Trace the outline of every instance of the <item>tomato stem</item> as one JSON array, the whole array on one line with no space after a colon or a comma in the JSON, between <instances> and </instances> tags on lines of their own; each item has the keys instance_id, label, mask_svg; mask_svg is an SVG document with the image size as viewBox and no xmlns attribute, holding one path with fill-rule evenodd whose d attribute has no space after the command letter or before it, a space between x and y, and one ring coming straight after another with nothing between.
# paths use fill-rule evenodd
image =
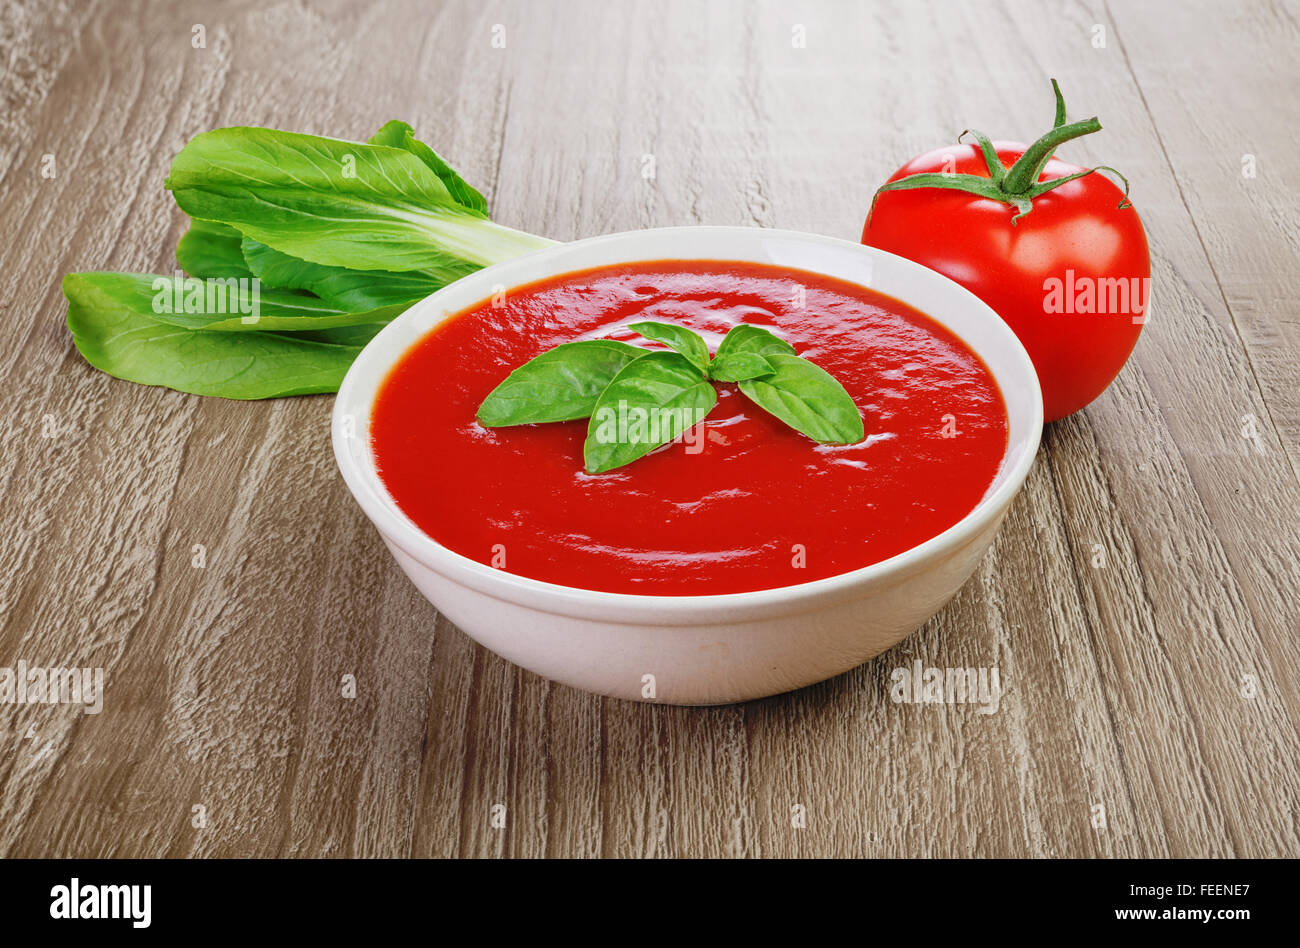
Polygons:
<instances>
[{"instance_id":1,"label":"tomato stem","mask_svg":"<svg viewBox=\"0 0 1300 948\"><path fill-rule=\"evenodd\" d=\"M887 183L877 190L867 222L868 226L877 200L882 192L915 188L941 188L962 190L980 197L1001 201L1015 207L1018 212L1010 219L1013 225L1032 210L1034 199L1062 184L1102 169L1113 172L1124 181L1125 197L1118 207L1123 208L1131 206L1127 201L1128 185L1122 175L1107 166L1101 166L1058 179L1040 183L1038 179L1058 147L1068 141L1099 131L1102 127L1097 117L1071 123L1066 122L1065 104L1057 79L1051 79L1055 100L1054 127L1030 145L1009 170L1003 166L990 139L978 130L966 129L958 139L970 134L976 138L988 171L988 178L973 174L935 173L918 173Z\"/></svg>"},{"instance_id":2,"label":"tomato stem","mask_svg":"<svg viewBox=\"0 0 1300 948\"><path fill-rule=\"evenodd\" d=\"M959 144L967 134L974 135L980 147L991 179L1000 185L1007 171L998 157L994 145L988 136L975 129L966 129L956 138Z\"/></svg>"},{"instance_id":3,"label":"tomato stem","mask_svg":"<svg viewBox=\"0 0 1300 948\"><path fill-rule=\"evenodd\" d=\"M1041 137L1031 145L1008 171L1002 183L1003 189L1010 194L1024 194L1035 184L1047 162L1058 147L1065 142L1101 130L1101 125L1096 116L1086 120L1056 127Z\"/></svg>"},{"instance_id":4,"label":"tomato stem","mask_svg":"<svg viewBox=\"0 0 1300 948\"><path fill-rule=\"evenodd\" d=\"M1053 77L1051 81L1054 92L1056 109L1053 127L1056 128L1066 124L1066 109L1063 97L1057 80Z\"/></svg>"}]
</instances>

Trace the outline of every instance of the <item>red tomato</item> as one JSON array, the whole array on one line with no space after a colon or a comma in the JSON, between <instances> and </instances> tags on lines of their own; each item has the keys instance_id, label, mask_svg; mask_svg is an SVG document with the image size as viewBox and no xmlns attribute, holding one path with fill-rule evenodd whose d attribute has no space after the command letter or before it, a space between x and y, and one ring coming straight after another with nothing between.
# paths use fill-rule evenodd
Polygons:
<instances>
[{"instance_id":1,"label":"red tomato","mask_svg":"<svg viewBox=\"0 0 1300 948\"><path fill-rule=\"evenodd\" d=\"M1035 365L1042 385L1046 421L1056 420L1082 408L1099 395L1120 371L1136 342L1147 312L1150 269L1147 239L1135 209L1125 203L1124 193L1101 173L1091 173L1032 198L1032 210L1012 224L1016 206L965 191L933 186L881 192L862 234L862 243L911 259L944 274L969 289L1001 315L1023 343ZM991 177L980 148L971 143L930 151L908 162L890 178L891 182L922 172ZM1087 170L1052 158L1036 180L1041 183ZM1010 169L1028 147L1019 143L993 142L1003 167Z\"/></svg>"}]
</instances>

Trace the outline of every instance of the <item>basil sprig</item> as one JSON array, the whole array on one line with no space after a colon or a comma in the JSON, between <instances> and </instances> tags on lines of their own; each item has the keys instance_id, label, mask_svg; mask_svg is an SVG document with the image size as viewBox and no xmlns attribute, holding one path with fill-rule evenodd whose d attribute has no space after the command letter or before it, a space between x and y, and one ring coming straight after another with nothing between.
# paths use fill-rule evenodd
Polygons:
<instances>
[{"instance_id":1,"label":"basil sprig","mask_svg":"<svg viewBox=\"0 0 1300 948\"><path fill-rule=\"evenodd\" d=\"M671 351L643 349L613 340L580 341L558 345L513 371L480 405L477 415L480 424L490 427L590 418L584 450L584 467L589 474L600 474L625 465L678 437L704 419L716 404L717 394L711 382L735 382L753 402L799 432L820 443L853 444L865 438L864 424L856 406L839 381L817 365L795 354L794 347L767 330L746 323L731 328L710 361L707 345L698 334L675 324L646 321L629 326L644 337L667 345Z\"/></svg>"}]
</instances>

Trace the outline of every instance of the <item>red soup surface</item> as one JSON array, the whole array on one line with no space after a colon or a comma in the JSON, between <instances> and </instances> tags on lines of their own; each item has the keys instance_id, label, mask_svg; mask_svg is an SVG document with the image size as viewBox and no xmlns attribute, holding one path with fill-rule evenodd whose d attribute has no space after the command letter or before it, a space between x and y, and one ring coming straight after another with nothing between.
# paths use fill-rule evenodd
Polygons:
<instances>
[{"instance_id":1,"label":"red soup surface","mask_svg":"<svg viewBox=\"0 0 1300 948\"><path fill-rule=\"evenodd\" d=\"M423 531L454 552L519 575L572 587L635 594L692 595L731 593L792 585L855 570L902 552L953 526L981 500L997 471L1007 445L1007 415L998 387L982 361L957 337L918 311L888 296L809 272L748 263L670 260L595 268L531 284L448 318L404 354L380 388L371 419L373 450L381 478L398 505ZM867 438L854 446L818 445L757 407L733 385L718 385L719 402L695 433L695 444L673 443L608 474L587 475L582 467L587 421L488 429L475 422L476 407L511 371L560 342L607 337L657 349L626 326L641 319L679 323L702 334L713 351L729 328L741 322L767 327L841 381L864 415Z\"/></svg>"}]
</instances>

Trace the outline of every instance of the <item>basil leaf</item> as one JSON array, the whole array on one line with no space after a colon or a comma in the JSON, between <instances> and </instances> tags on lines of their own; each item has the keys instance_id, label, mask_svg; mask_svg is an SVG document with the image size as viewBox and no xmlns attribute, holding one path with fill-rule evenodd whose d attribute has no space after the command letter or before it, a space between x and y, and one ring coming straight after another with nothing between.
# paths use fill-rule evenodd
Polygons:
<instances>
[{"instance_id":1,"label":"basil leaf","mask_svg":"<svg viewBox=\"0 0 1300 948\"><path fill-rule=\"evenodd\" d=\"M792 345L769 331L760 327L748 324L739 324L731 328L719 346L715 358L722 359L738 352L749 352L764 356L771 354L795 355L795 350Z\"/></svg>"},{"instance_id":2,"label":"basil leaf","mask_svg":"<svg viewBox=\"0 0 1300 948\"><path fill-rule=\"evenodd\" d=\"M258 128L234 127L205 132L192 139L174 159L166 184L180 207L193 217L230 224L246 236L309 262L352 269L402 271L444 265L450 257L479 267L508 259L554 242L498 225L456 201L441 178L413 153L396 148Z\"/></svg>"},{"instance_id":3,"label":"basil leaf","mask_svg":"<svg viewBox=\"0 0 1300 948\"><path fill-rule=\"evenodd\" d=\"M201 220L193 220L190 227L178 243L176 253L178 265L190 275L201 278L246 278L252 276L241 249L241 234L237 230L218 223Z\"/></svg>"},{"instance_id":4,"label":"basil leaf","mask_svg":"<svg viewBox=\"0 0 1300 948\"><path fill-rule=\"evenodd\" d=\"M449 283L480 268L476 266L453 261L444 267L416 271L394 272L376 270L356 271L308 262L281 252L250 238L244 238L242 243L243 257L252 273L268 285L310 291L332 305L344 310L366 310L403 303L410 305Z\"/></svg>"},{"instance_id":5,"label":"basil leaf","mask_svg":"<svg viewBox=\"0 0 1300 948\"><path fill-rule=\"evenodd\" d=\"M332 344L268 332L225 333L192 330L156 322L147 306L142 310L108 292L89 274L70 274L63 280L63 291L69 302L67 323L79 351L91 365L118 378L149 385L161 385L184 392L237 399L256 399L336 391L361 347Z\"/></svg>"},{"instance_id":6,"label":"basil leaf","mask_svg":"<svg viewBox=\"0 0 1300 948\"><path fill-rule=\"evenodd\" d=\"M717 393L694 363L679 353L659 351L645 354L625 366L601 394L593 410L584 447L584 462L587 473L599 474L627 464L684 433L706 417L717 401Z\"/></svg>"},{"instance_id":7,"label":"basil leaf","mask_svg":"<svg viewBox=\"0 0 1300 948\"><path fill-rule=\"evenodd\" d=\"M417 157L437 175L457 203L483 217L488 217L487 203L482 194L465 182L456 171L452 168L425 143L415 138L413 128L407 123L392 119L367 141L372 144L394 147L408 151Z\"/></svg>"},{"instance_id":8,"label":"basil leaf","mask_svg":"<svg viewBox=\"0 0 1300 948\"><path fill-rule=\"evenodd\" d=\"M771 375L776 371L768 360L754 351L734 351L714 359L709 370L710 377L715 380L725 382L737 382Z\"/></svg>"},{"instance_id":9,"label":"basil leaf","mask_svg":"<svg viewBox=\"0 0 1300 948\"><path fill-rule=\"evenodd\" d=\"M860 442L865 436L863 421L853 400L835 378L808 360L786 354L776 353L765 356L776 372L767 378L740 381L740 390L762 408L815 441L825 443L850 444Z\"/></svg>"},{"instance_id":10,"label":"basil leaf","mask_svg":"<svg viewBox=\"0 0 1300 948\"><path fill-rule=\"evenodd\" d=\"M477 411L478 422L486 427L495 427L571 420L589 417L601 394L626 365L644 354L644 350L614 340L590 340L562 344L538 356L514 371L487 396Z\"/></svg>"},{"instance_id":11,"label":"basil leaf","mask_svg":"<svg viewBox=\"0 0 1300 948\"><path fill-rule=\"evenodd\" d=\"M237 332L314 330L388 322L405 309L404 305L359 312L341 310L303 293L256 285L251 279L219 278L204 280L132 273L96 272L68 274L63 285L82 294L82 299L96 299L103 305L134 312L160 323L196 330Z\"/></svg>"},{"instance_id":12,"label":"basil leaf","mask_svg":"<svg viewBox=\"0 0 1300 948\"><path fill-rule=\"evenodd\" d=\"M663 343L682 355L704 374L708 372L709 354L707 345L699 335L688 329L677 325L652 321L644 321L631 324L628 327L648 339Z\"/></svg>"}]
</instances>

